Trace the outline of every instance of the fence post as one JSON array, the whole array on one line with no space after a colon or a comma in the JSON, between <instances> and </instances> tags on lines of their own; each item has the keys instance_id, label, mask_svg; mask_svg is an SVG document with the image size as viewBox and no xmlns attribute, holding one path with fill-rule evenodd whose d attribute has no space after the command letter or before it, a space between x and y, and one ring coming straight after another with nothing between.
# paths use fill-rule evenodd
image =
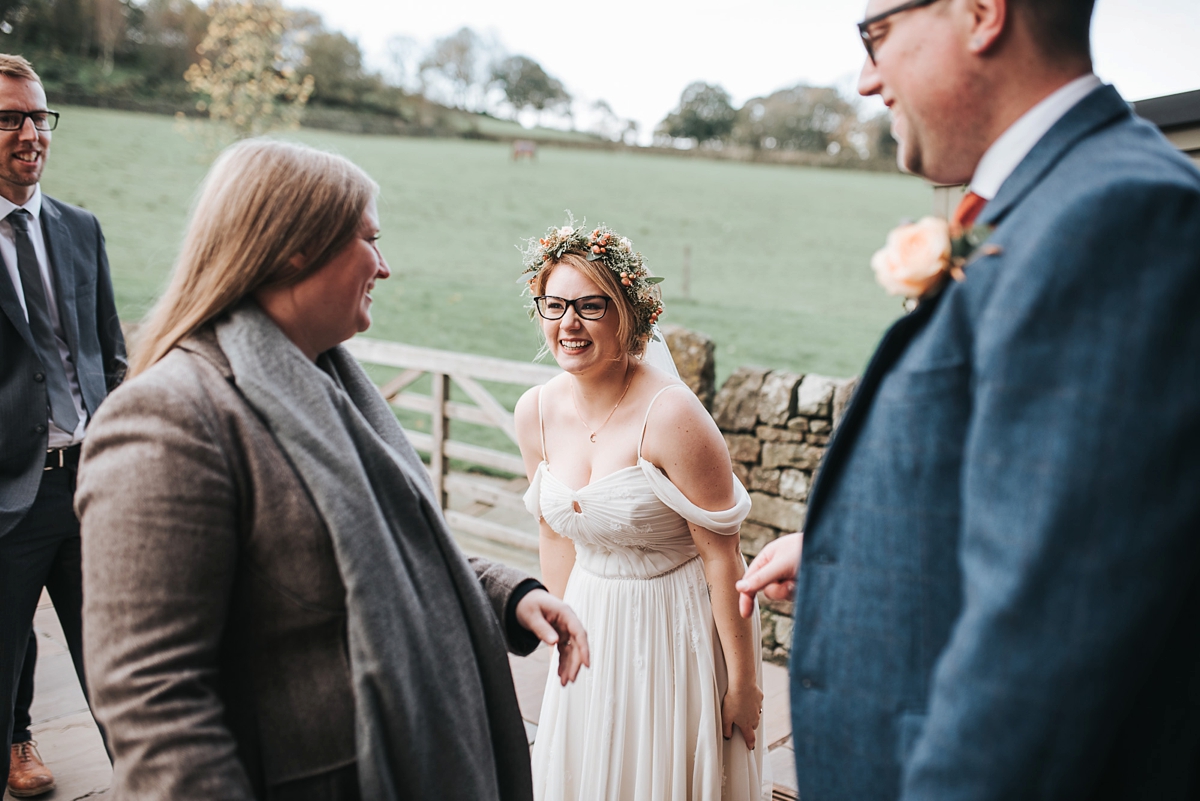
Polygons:
<instances>
[{"instance_id":1,"label":"fence post","mask_svg":"<svg viewBox=\"0 0 1200 801\"><path fill-rule=\"evenodd\" d=\"M446 444L448 437L447 403L450 385L450 375L441 373L431 374L433 403L432 422L432 444L430 465L435 494L443 511L447 508L447 494L445 488L445 480L448 470L446 455Z\"/></svg>"}]
</instances>

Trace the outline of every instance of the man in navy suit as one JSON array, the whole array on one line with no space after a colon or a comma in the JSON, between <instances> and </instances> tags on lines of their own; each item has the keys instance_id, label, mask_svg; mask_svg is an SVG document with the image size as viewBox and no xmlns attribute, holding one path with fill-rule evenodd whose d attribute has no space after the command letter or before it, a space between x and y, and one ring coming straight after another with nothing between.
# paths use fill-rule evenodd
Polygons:
<instances>
[{"instance_id":1,"label":"man in navy suit","mask_svg":"<svg viewBox=\"0 0 1200 801\"><path fill-rule=\"evenodd\" d=\"M54 781L21 731L23 742L10 743L21 668L29 649L33 615L44 586L50 593L80 680L84 684L80 627L82 598L79 525L72 506L80 447L90 418L124 374L126 359L100 226L92 214L41 194L39 183L58 115L48 109L41 81L24 58L0 54L0 263L0 473L0 727L6 739L2 757L10 790L24 797L50 791ZM21 693L27 705L28 682Z\"/></svg>"},{"instance_id":2,"label":"man in navy suit","mask_svg":"<svg viewBox=\"0 0 1200 801\"><path fill-rule=\"evenodd\" d=\"M1092 0L870 0L861 30L868 52L858 90L881 97L891 110L903 168L941 184L971 184L958 218L995 229L961 272L887 331L832 442L810 497L805 533L777 540L755 560L742 584L744 611L758 589L777 599L796 592L791 694L798 783L803 801L894 799L1188 799L1200 796L1200 259L1200 173L1091 72L1089 34Z\"/></svg>"}]
</instances>

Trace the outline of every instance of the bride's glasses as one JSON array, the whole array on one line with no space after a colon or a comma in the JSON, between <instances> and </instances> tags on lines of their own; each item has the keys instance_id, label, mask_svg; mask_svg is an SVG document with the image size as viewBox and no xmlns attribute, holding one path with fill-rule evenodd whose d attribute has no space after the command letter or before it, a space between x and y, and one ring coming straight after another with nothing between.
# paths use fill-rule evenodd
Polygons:
<instances>
[{"instance_id":1,"label":"bride's glasses","mask_svg":"<svg viewBox=\"0 0 1200 801\"><path fill-rule=\"evenodd\" d=\"M568 307L573 307L580 318L588 320L597 320L603 318L607 310L610 299L606 296L597 296L582 297L571 300L553 296L539 296L534 298L538 314L548 320L558 320L564 316Z\"/></svg>"}]
</instances>

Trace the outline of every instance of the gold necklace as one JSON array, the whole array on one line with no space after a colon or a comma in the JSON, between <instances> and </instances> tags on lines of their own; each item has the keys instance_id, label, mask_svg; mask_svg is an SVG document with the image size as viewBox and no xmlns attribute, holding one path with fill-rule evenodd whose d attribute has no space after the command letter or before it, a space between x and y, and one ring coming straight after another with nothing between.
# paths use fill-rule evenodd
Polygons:
<instances>
[{"instance_id":1,"label":"gold necklace","mask_svg":"<svg viewBox=\"0 0 1200 801\"><path fill-rule=\"evenodd\" d=\"M632 375L630 375L630 365L628 362L626 368L627 377L624 389L617 402L599 427L593 429L585 420L579 410L575 397L574 386L571 386L571 393L572 401L577 417L583 425L589 432L589 438L592 443L597 442L597 433L605 427L623 400L632 384Z\"/></svg>"}]
</instances>

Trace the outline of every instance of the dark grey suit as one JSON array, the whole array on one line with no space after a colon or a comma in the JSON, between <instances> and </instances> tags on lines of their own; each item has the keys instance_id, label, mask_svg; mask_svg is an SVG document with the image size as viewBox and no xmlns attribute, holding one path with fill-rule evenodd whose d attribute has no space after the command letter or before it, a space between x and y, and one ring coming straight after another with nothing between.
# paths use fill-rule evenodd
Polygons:
<instances>
[{"instance_id":1,"label":"dark grey suit","mask_svg":"<svg viewBox=\"0 0 1200 801\"><path fill-rule=\"evenodd\" d=\"M47 381L20 299L6 271L0 270L0 726L7 741L0 762L6 777L17 677L26 652L33 613L44 585L51 593L82 683L83 678L80 624L81 588L78 524L71 509L75 475L68 469L44 472L49 426ZM117 316L103 237L95 215L43 195L40 217L62 330L70 350L86 412L93 416L111 389L119 383L126 369L125 348Z\"/></svg>"},{"instance_id":2,"label":"dark grey suit","mask_svg":"<svg viewBox=\"0 0 1200 801\"><path fill-rule=\"evenodd\" d=\"M109 392L122 380L126 367L125 346L118 319L103 237L97 218L86 211L43 195L41 224L56 285L59 315L73 356L86 410L92 416ZM36 378L41 370L28 325L14 287L5 276L0 279L0 417L0 539L24 517L33 504L41 482L48 435L48 396L45 382Z\"/></svg>"}]
</instances>

